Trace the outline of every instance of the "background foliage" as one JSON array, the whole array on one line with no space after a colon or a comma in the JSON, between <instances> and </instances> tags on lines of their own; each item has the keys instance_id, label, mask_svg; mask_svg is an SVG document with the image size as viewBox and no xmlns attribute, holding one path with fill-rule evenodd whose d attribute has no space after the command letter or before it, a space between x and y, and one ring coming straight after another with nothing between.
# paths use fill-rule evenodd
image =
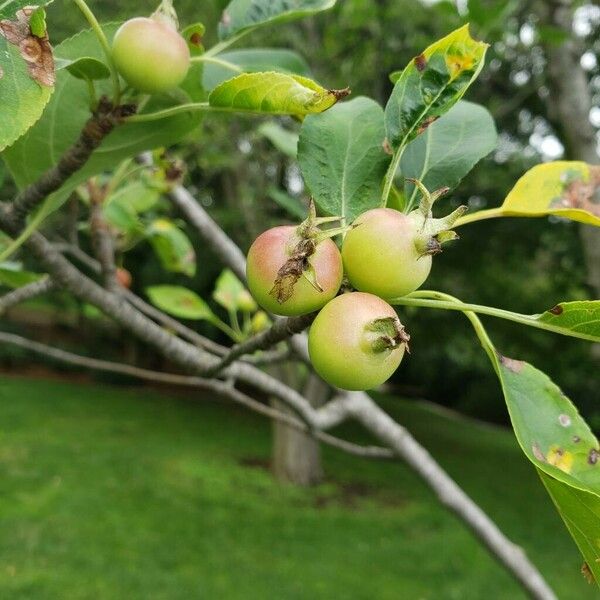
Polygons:
<instances>
[{"instance_id":1,"label":"background foliage","mask_svg":"<svg viewBox=\"0 0 600 600\"><path fill-rule=\"evenodd\" d=\"M401 67L417 52L462 23L470 21L473 35L492 42L479 84L472 87L467 98L487 106L493 114L499 134L498 147L439 205L442 213L464 203L474 208L498 206L518 176L538 161L559 157L561 150L553 120L544 103L547 93L540 40L553 32L537 29L533 2L471 1L460 14L453 2L426 3L414 11L414 2L405 0L369 2L347 0L318 17L277 28L262 30L258 40L251 33L248 45L270 46L296 50L306 58L316 80L331 88L352 87L353 97L365 94L384 102L393 87L387 75ZM495 305L528 314L547 308L564 299L585 299L591 297L575 222L552 219L499 219L461 228L461 238L436 259L428 286L450 292L470 302ZM291 220L306 199L295 160L283 155L276 139L263 136L257 119L210 117L194 143L182 150L193 188L226 230L245 248L268 224ZM401 393L424 397L486 419L504 422L508 418L494 376L461 316L440 311L407 310L401 315L412 335L414 353L404 362L392 381ZM554 381L558 381L596 429L600 424L594 375L599 365L589 359L589 346L573 340L534 330L522 336L516 325L487 318L490 334L507 355L519 356L543 369ZM186 276L161 272L158 259L138 247L128 254L126 267L133 272L136 291L157 283L183 284L208 299L221 268L207 250L199 252L197 272L191 282ZM177 4L182 22L203 21L207 27L206 46L215 41L216 25L225 2L205 1L199 16L196 2L181 0ZM57 3L47 10L54 45L82 26L81 16ZM90 3L97 14L106 19L129 16L134 8L111 1ZM591 19L582 42L595 57L598 20ZM136 1L136 12L151 12L154 0ZM290 120L280 119L284 129L297 132L298 126ZM14 350L1 350L3 358L15 364ZM596 64L589 71L592 82L600 81ZM10 197L10 184L2 192ZM206 323L197 326L210 332Z\"/></svg>"}]
</instances>

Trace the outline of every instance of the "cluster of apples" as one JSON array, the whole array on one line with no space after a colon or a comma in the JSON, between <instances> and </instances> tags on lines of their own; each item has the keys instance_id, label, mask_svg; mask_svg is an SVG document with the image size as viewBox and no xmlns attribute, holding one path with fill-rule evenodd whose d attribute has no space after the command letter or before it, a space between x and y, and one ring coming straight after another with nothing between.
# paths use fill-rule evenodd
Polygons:
<instances>
[{"instance_id":1,"label":"cluster of apples","mask_svg":"<svg viewBox=\"0 0 600 600\"><path fill-rule=\"evenodd\" d=\"M411 293L422 285L430 273L433 255L440 251L441 240L449 223L446 219L431 219L429 204L424 209L418 209L406 214L390 208L372 209L359 216L349 228L328 229L322 230L319 226L332 219L311 217L298 226L281 226L270 229L259 236L251 246L247 259L247 278L249 289L258 303L269 312L285 316L297 316L319 311L309 331L309 354L314 368L323 379L335 387L350 390L364 390L378 386L389 378L400 364L407 348L409 338L394 309L387 301ZM338 233L344 233L341 251L331 238Z\"/></svg>"},{"instance_id":2,"label":"cluster of apples","mask_svg":"<svg viewBox=\"0 0 600 600\"><path fill-rule=\"evenodd\" d=\"M423 284L431 269L433 255L440 251L441 243L457 236L448 229L458 215L457 211L445 219L432 219L431 205L445 190L439 190L431 195L415 180L424 197L419 208L407 214L388 208L373 209L361 214L349 228L320 229L321 225L334 221L335 217L317 218L312 205L309 219L297 226L281 226L270 229L258 237L250 249L247 264L247 277L249 289L260 306L271 313L284 316L298 316L319 311L309 331L309 352L314 368L325 381L337 387L350 390L363 390L375 387L387 380L398 367L408 346L409 337L391 305L386 301L411 293ZM133 89L149 94L164 92L177 87L185 78L190 66L190 53L187 43L178 32L176 15L163 7L148 18L136 17L125 22L114 35L111 58L120 74ZM336 234L344 234L341 253L332 238Z\"/></svg>"}]
</instances>

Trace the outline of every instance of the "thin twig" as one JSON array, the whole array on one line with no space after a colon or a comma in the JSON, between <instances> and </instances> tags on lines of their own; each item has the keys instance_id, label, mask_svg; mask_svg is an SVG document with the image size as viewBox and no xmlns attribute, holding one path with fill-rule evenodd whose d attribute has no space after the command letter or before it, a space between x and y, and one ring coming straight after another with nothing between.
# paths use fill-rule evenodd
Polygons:
<instances>
[{"instance_id":1,"label":"thin twig","mask_svg":"<svg viewBox=\"0 0 600 600\"><path fill-rule=\"evenodd\" d=\"M312 313L303 316L278 320L268 329L254 336L243 342L232 347L229 351L214 368L208 374L208 376L213 376L219 373L225 368L244 355L253 353L260 350L266 350L298 333L302 332L311 324L317 313Z\"/></svg>"},{"instance_id":2,"label":"thin twig","mask_svg":"<svg viewBox=\"0 0 600 600\"><path fill-rule=\"evenodd\" d=\"M168 373L154 371L120 363L116 363L83 356L50 346L10 333L0 332L0 342L7 343L65 363L93 370L120 374L155 383L190 387L214 392L269 418L282 422L299 431L311 433L306 425L300 420L251 398L231 385L230 383L219 380ZM315 435L322 442L351 454L368 458L394 458L394 453L388 449L375 446L363 446L316 430Z\"/></svg>"},{"instance_id":3,"label":"thin twig","mask_svg":"<svg viewBox=\"0 0 600 600\"><path fill-rule=\"evenodd\" d=\"M55 285L51 278L45 276L44 278L16 289L0 297L0 315L10 308L18 304L43 294L55 288Z\"/></svg>"},{"instance_id":4,"label":"thin twig","mask_svg":"<svg viewBox=\"0 0 600 600\"><path fill-rule=\"evenodd\" d=\"M114 107L108 99L103 97L92 115L85 125L77 140L61 157L57 164L42 174L38 180L27 187L17 195L12 204L9 216L13 226L13 231L20 230L28 214L38 206L52 193L58 190L66 181L69 177L82 168L93 152L107 135L120 123L125 116L135 113L135 105L125 105Z\"/></svg>"},{"instance_id":5,"label":"thin twig","mask_svg":"<svg viewBox=\"0 0 600 600\"><path fill-rule=\"evenodd\" d=\"M523 550L508 539L497 526L442 468L422 445L418 443L404 427L397 423L364 392L343 393L342 399L335 408L335 417L322 409L323 423L352 416L378 439L383 441L417 473L436 494L439 500L463 521L486 547L492 556L497 559L532 597L538 600L556 600L556 596L535 566L531 563ZM176 186L169 195L180 208L187 219L209 243L226 265L237 273L243 274L245 270L245 258L234 243L207 214L203 207L194 200L190 193L181 186ZM291 344L302 358L307 359L306 335L293 337ZM314 424L319 427L319 413L310 416Z\"/></svg>"},{"instance_id":6,"label":"thin twig","mask_svg":"<svg viewBox=\"0 0 600 600\"><path fill-rule=\"evenodd\" d=\"M104 286L108 289L115 290L118 285L116 278L116 269L114 249L114 240L108 224L104 216L103 208L103 204L105 197L104 191L98 187L95 181L91 180L88 183L88 188L90 200L90 233L92 242L92 246L97 260L100 266L100 271L104 282Z\"/></svg>"}]
</instances>

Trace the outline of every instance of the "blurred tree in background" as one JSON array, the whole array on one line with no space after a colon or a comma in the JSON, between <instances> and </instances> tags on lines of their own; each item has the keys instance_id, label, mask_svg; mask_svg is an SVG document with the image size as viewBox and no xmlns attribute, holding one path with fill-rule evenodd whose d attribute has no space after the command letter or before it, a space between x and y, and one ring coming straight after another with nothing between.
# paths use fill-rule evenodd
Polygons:
<instances>
[{"instance_id":1,"label":"blurred tree in background","mask_svg":"<svg viewBox=\"0 0 600 600\"><path fill-rule=\"evenodd\" d=\"M315 79L329 88L351 87L354 96L365 94L385 102L392 86L388 74L402 67L432 41L469 21L474 36L491 43L485 70L467 98L485 105L495 117L500 144L444 202L444 213L463 203L475 209L499 205L517 178L536 162L563 157L565 150L549 85L544 46L565 44L565 32L542 21L546 2L507 0L432 1L394 0L346 0L328 13L272 31L263 31L253 44L298 50L313 67ZM551 225L544 219L500 219L482 223L476 236L467 226L461 230L462 239L448 248L436 262L428 287L453 293L469 302L497 305L523 313L535 313L567 298L572 300L598 297L587 283L587 270L576 223L551 218ZM210 116L197 140L183 151L191 187L223 227L246 249L258 232L283 219L294 220L293 212L307 204L296 162L260 133L257 118L222 119ZM495 377L462 316L446 312L421 311L418 319L407 309L401 316L412 334L413 356L404 362L392 381L402 395L421 396L489 420L506 421L506 412ZM598 363L589 360L589 347L576 340L537 331L528 332L526 343L517 333L516 324L488 319L489 332L506 354L518 356L543 368L553 380L562 382L565 391L584 412L594 427L600 429L597 382ZM600 8L583 2L575 14L575 31L596 108L590 113L590 128L600 126L600 72L598 68ZM141 293L146 286L157 283L158 262L142 249L128 254L126 267L134 274L134 288ZM201 19L212 33L226 1L204 1L199 13L197 1L179 0L175 3L183 21ZM113 0L89 2L98 16L111 19L152 12L156 0L137 0L124 5ZM221 265L197 243L199 271L190 287L209 298ZM81 27L81 15L55 3L48 11L55 43ZM85 344L93 341L96 352L103 342L84 334L98 329L80 317L64 326ZM291 119L281 119L280 125L292 132L299 128ZM180 276L161 274L160 283L181 282ZM106 330L106 345L112 347L119 334ZM17 365L19 358L2 349L3 359ZM135 358L135 345L123 349ZM10 186L4 186L6 197L11 195ZM46 227L61 227L55 220ZM145 355L143 361L159 360Z\"/></svg>"}]
</instances>

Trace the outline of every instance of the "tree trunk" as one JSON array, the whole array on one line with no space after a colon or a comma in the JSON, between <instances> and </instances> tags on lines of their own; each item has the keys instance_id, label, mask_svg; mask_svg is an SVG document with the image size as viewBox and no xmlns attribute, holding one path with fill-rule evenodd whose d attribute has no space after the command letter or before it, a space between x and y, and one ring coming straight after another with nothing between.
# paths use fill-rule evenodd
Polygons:
<instances>
[{"instance_id":1,"label":"tree trunk","mask_svg":"<svg viewBox=\"0 0 600 600\"><path fill-rule=\"evenodd\" d=\"M302 486L309 486L319 484L323 479L323 472L320 448L318 441L304 433L291 428L275 420L273 424L273 445L272 468L276 478L281 482ZM311 373L304 387L304 395L313 407L320 406L325 403L330 389L315 375ZM279 402L273 400L273 405L283 412L290 412L290 410ZM289 374L285 378L287 383L291 384L291 378Z\"/></svg>"}]
</instances>

